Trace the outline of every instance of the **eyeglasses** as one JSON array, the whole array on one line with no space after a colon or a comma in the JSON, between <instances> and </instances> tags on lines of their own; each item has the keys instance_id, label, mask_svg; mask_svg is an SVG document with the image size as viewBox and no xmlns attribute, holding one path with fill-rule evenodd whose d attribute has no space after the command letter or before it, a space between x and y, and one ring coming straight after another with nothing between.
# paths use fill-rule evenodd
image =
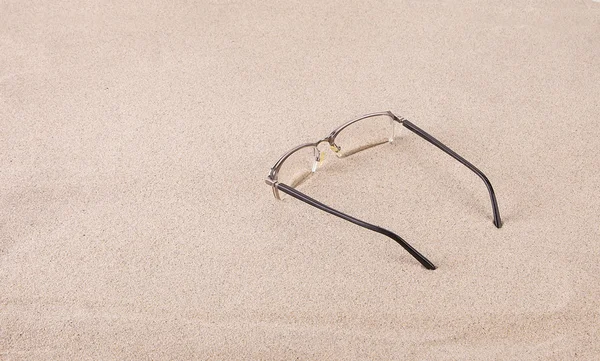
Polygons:
<instances>
[{"instance_id":1,"label":"eyeglasses","mask_svg":"<svg viewBox=\"0 0 600 361\"><path fill-rule=\"evenodd\" d=\"M265 182L272 187L273 193L276 199L282 199L285 195L290 196L326 212L365 228L384 235L392 239L398 243L427 269L432 270L436 269L435 265L394 232L363 221L336 210L295 189L315 172L323 160L323 153L319 148L321 144L328 143L331 149L340 159L372 147L394 141L396 128L401 125L408 129L446 153L467 167L483 180L488 190L492 206L493 222L498 229L502 226L497 202L493 188L487 177L472 164L430 135L406 119L395 115L389 111L368 114L347 122L335 129L326 137L316 142L302 144L286 152L275 164L271 169Z\"/></svg>"}]
</instances>

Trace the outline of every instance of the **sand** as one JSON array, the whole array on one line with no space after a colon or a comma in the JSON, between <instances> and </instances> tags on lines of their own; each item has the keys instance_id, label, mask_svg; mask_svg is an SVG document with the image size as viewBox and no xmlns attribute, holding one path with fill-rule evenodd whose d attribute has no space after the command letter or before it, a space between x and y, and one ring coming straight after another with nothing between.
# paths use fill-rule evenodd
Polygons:
<instances>
[{"instance_id":1,"label":"sand","mask_svg":"<svg viewBox=\"0 0 600 361\"><path fill-rule=\"evenodd\" d=\"M600 183L598 173L600 166L600 3L589 0L533 1L415 1L317 2L149 1L145 2L23 1L3 0L0 11L0 359L170 359L399 359L412 360L571 359L592 360L600 358ZM439 267L434 272L425 269L393 241L322 212L296 200L276 201L264 180L274 162L292 146L322 138L341 123L368 112L391 110L423 128L480 168L495 186L504 226L495 229L486 190L479 177L405 128L393 144L373 148L341 160L329 153L323 165L300 190L326 204L400 234Z\"/></svg>"}]
</instances>

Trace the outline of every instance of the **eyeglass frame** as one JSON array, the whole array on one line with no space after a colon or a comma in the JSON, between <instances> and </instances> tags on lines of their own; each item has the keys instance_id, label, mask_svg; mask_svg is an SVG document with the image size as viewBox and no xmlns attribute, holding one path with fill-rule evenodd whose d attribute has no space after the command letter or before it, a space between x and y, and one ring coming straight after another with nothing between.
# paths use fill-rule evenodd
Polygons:
<instances>
[{"instance_id":1,"label":"eyeglass frame","mask_svg":"<svg viewBox=\"0 0 600 361\"><path fill-rule=\"evenodd\" d=\"M282 166L289 157L296 152L301 149L312 147L318 150L318 146L326 141L334 152L339 152L340 148L335 142L336 137L346 128L356 122L369 118L379 116L388 116L391 120L399 123L411 131L443 151L467 167L483 180L487 188L492 205L493 217L493 222L496 228L501 228L502 223L495 193L489 179L479 169L435 138L405 118L396 116L395 114L389 111L370 113L351 120L341 125L335 129L326 137L314 143L305 143L292 148L281 157L270 170L265 182L272 187L273 194L276 199L281 199L279 190L297 199L322 210L358 225L389 237L396 241L426 268L434 271L437 267L430 261L395 233L388 230L363 221L343 213L328 206L312 198L292 187L278 181L278 174Z\"/></svg>"}]
</instances>

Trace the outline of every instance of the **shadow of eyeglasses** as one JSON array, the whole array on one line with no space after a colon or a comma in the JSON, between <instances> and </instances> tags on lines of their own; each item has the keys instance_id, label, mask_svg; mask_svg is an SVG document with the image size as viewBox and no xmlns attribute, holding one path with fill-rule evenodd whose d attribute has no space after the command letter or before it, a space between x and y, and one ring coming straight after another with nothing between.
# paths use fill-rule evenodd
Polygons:
<instances>
[{"instance_id":1,"label":"shadow of eyeglasses","mask_svg":"<svg viewBox=\"0 0 600 361\"><path fill-rule=\"evenodd\" d=\"M349 157L355 154L374 147L381 145L390 143L389 140L383 140L383 141L375 143L368 144L351 150L344 153L342 149L342 154L337 158L341 158L340 159Z\"/></svg>"}]
</instances>

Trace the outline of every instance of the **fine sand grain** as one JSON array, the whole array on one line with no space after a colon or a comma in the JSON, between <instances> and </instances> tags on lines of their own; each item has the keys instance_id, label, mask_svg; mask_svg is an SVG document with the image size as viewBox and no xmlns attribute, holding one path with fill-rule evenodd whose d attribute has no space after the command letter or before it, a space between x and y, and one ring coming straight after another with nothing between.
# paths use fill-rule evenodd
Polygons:
<instances>
[{"instance_id":1,"label":"fine sand grain","mask_svg":"<svg viewBox=\"0 0 600 361\"><path fill-rule=\"evenodd\" d=\"M591 0L525 1L201 1L32 1L0 0L0 360L224 359L597 360L600 356L600 127L600 3ZM328 154L323 167L300 188L312 197L357 217L397 232L440 267L428 272L395 242L291 199L276 202L264 179L273 163L290 147L326 136L334 127L361 114L389 109L425 129L484 171L495 188L505 226L495 229L485 186L472 172L404 128L394 144L375 147L342 160Z\"/></svg>"}]
</instances>

